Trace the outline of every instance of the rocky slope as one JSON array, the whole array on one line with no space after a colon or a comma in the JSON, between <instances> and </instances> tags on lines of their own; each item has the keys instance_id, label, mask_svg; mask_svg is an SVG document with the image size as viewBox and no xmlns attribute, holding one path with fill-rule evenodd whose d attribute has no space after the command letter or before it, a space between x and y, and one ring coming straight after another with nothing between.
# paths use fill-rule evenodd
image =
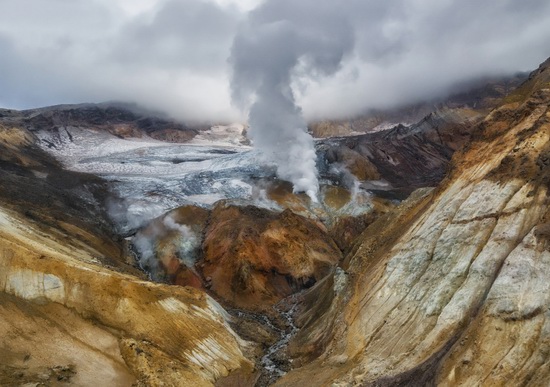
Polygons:
<instances>
[{"instance_id":1,"label":"rocky slope","mask_svg":"<svg viewBox=\"0 0 550 387\"><path fill-rule=\"evenodd\" d=\"M295 386L314 381L316 385L370 385L374 386L397 385L546 385L550 379L550 339L548 326L550 305L548 294L550 251L548 238L550 171L550 59L530 76L526 83L477 127L471 143L454 158L450 175L436 191L418 192L396 210L368 227L346 259L347 283L340 291L336 286L328 288L335 297L321 309L316 303L304 303L318 318L303 329L294 341L294 355L303 357L299 349L307 346L321 354L315 361L291 372L278 381L277 385Z\"/></svg>"},{"instance_id":2,"label":"rocky slope","mask_svg":"<svg viewBox=\"0 0 550 387\"><path fill-rule=\"evenodd\" d=\"M363 182L362 187L380 193L386 191L402 198L411 193L414 189L438 184L446 174L450 160L455 151L468 142L476 120L467 113L448 110L430 114L416 124L407 127L401 125L389 130L357 136L326 139L318 141L318 150L327 164L319 166L321 171L330 174L336 166L342 166L357 179Z\"/></svg>"},{"instance_id":3,"label":"rocky slope","mask_svg":"<svg viewBox=\"0 0 550 387\"><path fill-rule=\"evenodd\" d=\"M282 299L302 289L309 287L326 276L341 258L341 252L322 226L289 210L278 213L250 206L242 207L226 205L222 201L213 210L204 236L203 245L204 256L198 264L205 278L209 278L212 291L227 304L246 309L260 310L269 308Z\"/></svg>"},{"instance_id":4,"label":"rocky slope","mask_svg":"<svg viewBox=\"0 0 550 387\"><path fill-rule=\"evenodd\" d=\"M210 210L193 206L180 207L154 220L137 234L134 243L139 253L142 267L156 279L175 284L209 290L214 297L223 302L224 306L253 311L265 311L284 298L312 285L327 275L342 258L341 252L322 224L288 210L280 212L252 206L239 206L226 201L220 201Z\"/></svg>"},{"instance_id":5,"label":"rocky slope","mask_svg":"<svg viewBox=\"0 0 550 387\"><path fill-rule=\"evenodd\" d=\"M90 129L101 132L107 132L121 138L140 138L147 136L158 140L170 142L184 142L193 138L202 130L208 129L208 126L199 124L187 125L169 118L160 113L148 111L135 105L113 102L111 103L67 105L60 105L42 108L20 111L5 109L0 109L0 121L7 125L14 125L21 126L32 132L39 130L51 132L53 138L47 146L54 147L59 145L60 138L65 135L71 136L68 128Z\"/></svg>"}]
</instances>

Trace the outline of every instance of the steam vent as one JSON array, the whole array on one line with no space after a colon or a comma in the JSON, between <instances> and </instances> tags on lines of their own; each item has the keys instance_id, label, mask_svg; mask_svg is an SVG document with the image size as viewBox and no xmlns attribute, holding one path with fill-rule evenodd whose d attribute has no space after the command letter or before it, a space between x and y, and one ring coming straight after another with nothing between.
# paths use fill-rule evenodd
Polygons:
<instances>
[{"instance_id":1,"label":"steam vent","mask_svg":"<svg viewBox=\"0 0 550 387\"><path fill-rule=\"evenodd\" d=\"M0 15L0 353L0 387L203 387L299 387L550 386L550 58L545 60L550 39L550 1L383 2L343 0L184 0L63 2L52 0L3 0Z\"/></svg>"}]
</instances>

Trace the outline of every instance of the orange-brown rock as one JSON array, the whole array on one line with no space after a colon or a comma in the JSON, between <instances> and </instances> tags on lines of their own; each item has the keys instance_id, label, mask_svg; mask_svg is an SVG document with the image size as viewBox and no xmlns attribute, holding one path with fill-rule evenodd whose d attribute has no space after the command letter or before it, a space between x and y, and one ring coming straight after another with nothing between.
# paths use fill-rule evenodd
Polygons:
<instances>
[{"instance_id":1,"label":"orange-brown rock","mask_svg":"<svg viewBox=\"0 0 550 387\"><path fill-rule=\"evenodd\" d=\"M330 234L338 246L343 251L349 249L358 236L372 223L381 215L378 211L373 211L357 216L343 216L336 218L334 223L330 229Z\"/></svg>"},{"instance_id":2,"label":"orange-brown rock","mask_svg":"<svg viewBox=\"0 0 550 387\"><path fill-rule=\"evenodd\" d=\"M337 186L329 186L322 186L321 189L322 199L324 204L331 212L335 212L341 209L346 205L353 199L352 194L349 190L343 187Z\"/></svg>"},{"instance_id":3,"label":"orange-brown rock","mask_svg":"<svg viewBox=\"0 0 550 387\"><path fill-rule=\"evenodd\" d=\"M208 210L191 205L187 205L175 209L153 220L143 229L138 232L134 240L134 244L140 255L141 266L148 271L154 279L182 286L188 286L203 289L202 280L194 268L194 263L198 257L202 235L209 214Z\"/></svg>"},{"instance_id":4,"label":"orange-brown rock","mask_svg":"<svg viewBox=\"0 0 550 387\"><path fill-rule=\"evenodd\" d=\"M221 202L213 209L203 244L204 256L199 265L205 278L211 277L211 290L219 297L235 306L252 309L262 309L303 288L310 286L325 276L341 257L341 253L331 238L313 222L288 210L278 213L250 206L238 207Z\"/></svg>"},{"instance_id":5,"label":"orange-brown rock","mask_svg":"<svg viewBox=\"0 0 550 387\"><path fill-rule=\"evenodd\" d=\"M357 192L353 193L349 190L343 187L326 185L321 187L321 197L325 211L324 222L329 234L341 250L345 252L350 248L358 236L373 222L378 218L389 211L397 205L393 202L364 192Z\"/></svg>"},{"instance_id":6,"label":"orange-brown rock","mask_svg":"<svg viewBox=\"0 0 550 387\"><path fill-rule=\"evenodd\" d=\"M186 238L180 232L172 230L155 242L155 255L159 262L159 266L163 276L169 283L181 286L189 286L203 290L202 280L192 267L187 267L183 260L181 249L182 238ZM188 257L191 259L197 258L195 257ZM196 254L198 252L190 252Z\"/></svg>"},{"instance_id":7,"label":"orange-brown rock","mask_svg":"<svg viewBox=\"0 0 550 387\"><path fill-rule=\"evenodd\" d=\"M296 213L303 214L308 212L311 199L304 193L297 194L293 193L293 188L291 183L284 181L275 181L268 184L266 191L267 198L273 201L278 205L283 208L289 209Z\"/></svg>"},{"instance_id":8,"label":"orange-brown rock","mask_svg":"<svg viewBox=\"0 0 550 387\"><path fill-rule=\"evenodd\" d=\"M364 157L360 153L345 146L338 146L340 147L331 148L327 153L327 160L331 163L338 163L344 167L359 180L376 180L380 179L380 175L375 165L370 162L368 158Z\"/></svg>"},{"instance_id":9,"label":"orange-brown rock","mask_svg":"<svg viewBox=\"0 0 550 387\"><path fill-rule=\"evenodd\" d=\"M195 288L204 290L203 282L197 273L187 267L180 264L178 268L174 274L170 279L174 285L183 286L189 286Z\"/></svg>"}]
</instances>

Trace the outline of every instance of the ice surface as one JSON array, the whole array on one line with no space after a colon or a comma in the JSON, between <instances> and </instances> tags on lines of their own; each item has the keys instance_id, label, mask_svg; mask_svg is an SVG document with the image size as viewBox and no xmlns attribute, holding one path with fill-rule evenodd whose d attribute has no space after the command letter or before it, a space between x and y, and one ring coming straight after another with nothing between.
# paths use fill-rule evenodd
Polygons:
<instances>
[{"instance_id":1,"label":"ice surface","mask_svg":"<svg viewBox=\"0 0 550 387\"><path fill-rule=\"evenodd\" d=\"M38 132L37 136L41 140L40 144L57 158L70 170L95 174L109 180L113 198L119 198L115 217L124 232L143 225L152 217L157 216L173 208L186 204L209 206L222 198L243 199L250 198L253 193L253 180L273 176L274 170L261 165L258 155L248 146L241 144L243 127L236 125L226 127L218 126L197 136L191 143L179 144L161 142L150 138L134 139L122 139L105 132L72 127L62 128L57 132Z\"/></svg>"},{"instance_id":2,"label":"ice surface","mask_svg":"<svg viewBox=\"0 0 550 387\"><path fill-rule=\"evenodd\" d=\"M189 143L165 143L149 138L123 139L103 131L71 127L63 127L55 131L40 131L36 133L43 148L54 155L70 170L95 174L109 181L110 193L106 207L118 226L121 233L126 234L145 225L152 219L174 208L188 204L208 207L222 199L239 199L254 205L275 210L281 210L278 205L267 197L265 182L275 179L276 166L265 166L265 159L248 146L243 144L243 125L217 126L203 132ZM342 210L354 214L369 210L368 200L355 200ZM357 186L353 196L361 199L364 195L356 195L359 190Z\"/></svg>"}]
</instances>

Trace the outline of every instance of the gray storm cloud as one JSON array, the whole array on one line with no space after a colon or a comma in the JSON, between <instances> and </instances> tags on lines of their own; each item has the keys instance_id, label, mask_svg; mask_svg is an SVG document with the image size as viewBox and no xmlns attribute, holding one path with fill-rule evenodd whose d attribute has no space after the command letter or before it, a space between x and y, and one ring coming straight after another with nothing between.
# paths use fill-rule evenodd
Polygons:
<instances>
[{"instance_id":1,"label":"gray storm cloud","mask_svg":"<svg viewBox=\"0 0 550 387\"><path fill-rule=\"evenodd\" d=\"M280 66L271 82L285 84L284 75L289 68L290 88L279 93L301 107L305 119L342 118L360 114L371 108L386 108L433 98L447 93L454 84L480 77L532 70L550 55L550 0L447 0L339 0L262 1L258 0L3 0L0 16L0 107L27 108L54 104L119 100L138 103L155 110L163 110L180 119L224 122L246 119L231 103L230 79L232 66L227 63L235 39L255 52L254 56L233 56L234 61L242 59L251 79L246 80L246 71L239 76L245 82L236 99L248 106L261 90L258 84L259 69ZM351 35L356 39L352 48L344 47ZM261 48L260 38L273 45ZM337 49L344 49L342 62Z\"/></svg>"},{"instance_id":2,"label":"gray storm cloud","mask_svg":"<svg viewBox=\"0 0 550 387\"><path fill-rule=\"evenodd\" d=\"M316 167L316 157L312 138L307 132L307 125L300 108L296 103L292 82L331 75L338 70L344 57L353 47L353 33L339 1L304 1L274 0L266 2L252 12L237 33L232 48L230 60L232 67L231 89L233 102L248 113L249 135L254 145L262 154L266 162L275 164L279 178L292 182L296 192L305 192L315 201L319 190Z\"/></svg>"}]
</instances>

